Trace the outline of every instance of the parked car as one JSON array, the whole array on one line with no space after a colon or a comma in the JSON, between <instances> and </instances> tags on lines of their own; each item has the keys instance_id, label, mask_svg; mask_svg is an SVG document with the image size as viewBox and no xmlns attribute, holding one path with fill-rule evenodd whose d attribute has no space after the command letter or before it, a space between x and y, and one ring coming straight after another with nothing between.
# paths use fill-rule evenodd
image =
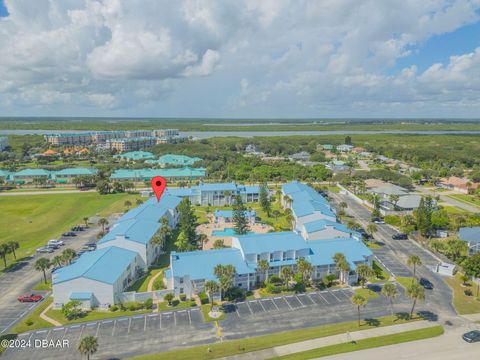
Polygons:
<instances>
[{"instance_id":1,"label":"parked car","mask_svg":"<svg viewBox=\"0 0 480 360\"><path fill-rule=\"evenodd\" d=\"M85 229L81 226L75 226L71 228L71 231L82 231Z\"/></svg>"},{"instance_id":2,"label":"parked car","mask_svg":"<svg viewBox=\"0 0 480 360\"><path fill-rule=\"evenodd\" d=\"M392 235L392 239L397 240L406 240L408 239L408 235L403 233L399 233Z\"/></svg>"},{"instance_id":3,"label":"parked car","mask_svg":"<svg viewBox=\"0 0 480 360\"><path fill-rule=\"evenodd\" d=\"M385 221L381 218L375 217L377 218L372 218L372 222L376 224L385 224Z\"/></svg>"},{"instance_id":4,"label":"parked car","mask_svg":"<svg viewBox=\"0 0 480 360\"><path fill-rule=\"evenodd\" d=\"M470 343L479 342L480 340L480 331L478 330L473 330L463 334L462 337L466 342Z\"/></svg>"},{"instance_id":5,"label":"parked car","mask_svg":"<svg viewBox=\"0 0 480 360\"><path fill-rule=\"evenodd\" d=\"M52 239L54 240L49 240L47 244L47 246L62 246L64 245L64 241L60 240L56 240Z\"/></svg>"},{"instance_id":6,"label":"parked car","mask_svg":"<svg viewBox=\"0 0 480 360\"><path fill-rule=\"evenodd\" d=\"M46 246L39 248L37 250L38 253L51 253L55 250L50 247Z\"/></svg>"},{"instance_id":7,"label":"parked car","mask_svg":"<svg viewBox=\"0 0 480 360\"><path fill-rule=\"evenodd\" d=\"M23 302L37 302L42 300L43 298L44 297L40 295L36 295L32 293L28 294L25 294L18 297L18 301Z\"/></svg>"},{"instance_id":8,"label":"parked car","mask_svg":"<svg viewBox=\"0 0 480 360\"><path fill-rule=\"evenodd\" d=\"M70 232L66 232L62 234L62 236L67 237L71 237L76 236L76 233L72 231L68 231Z\"/></svg>"},{"instance_id":9,"label":"parked car","mask_svg":"<svg viewBox=\"0 0 480 360\"><path fill-rule=\"evenodd\" d=\"M97 246L96 243L88 243L86 244L85 244L83 248L85 248L89 250L89 251L96 250Z\"/></svg>"},{"instance_id":10,"label":"parked car","mask_svg":"<svg viewBox=\"0 0 480 360\"><path fill-rule=\"evenodd\" d=\"M419 282L421 286L425 287L424 288L428 290L432 290L433 289L433 285L429 280L425 278L421 278Z\"/></svg>"}]
</instances>

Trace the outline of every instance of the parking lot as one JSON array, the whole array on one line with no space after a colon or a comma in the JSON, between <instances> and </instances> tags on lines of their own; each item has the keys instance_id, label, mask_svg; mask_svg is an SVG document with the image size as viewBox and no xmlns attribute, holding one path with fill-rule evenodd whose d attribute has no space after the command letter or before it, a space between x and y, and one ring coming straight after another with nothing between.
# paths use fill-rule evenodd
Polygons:
<instances>
[{"instance_id":1,"label":"parking lot","mask_svg":"<svg viewBox=\"0 0 480 360\"><path fill-rule=\"evenodd\" d=\"M399 259L388 247L385 246L378 249L372 249L373 252L376 259L380 264L383 267L394 276L409 277L413 276L412 271L402 262Z\"/></svg>"},{"instance_id":2,"label":"parking lot","mask_svg":"<svg viewBox=\"0 0 480 360\"><path fill-rule=\"evenodd\" d=\"M69 348L76 350L67 356L61 348L50 348L34 351L30 348L22 349L8 349L5 354L5 358L12 359L23 359L27 357L43 359L56 356L76 358L80 356L76 349L81 338L88 335L97 337L103 352L107 352L113 355L118 355L118 347L125 349L125 345L130 344L133 350L143 340L147 342L153 340L157 343L161 343L160 338L165 341L170 339L170 346L175 345L175 339L191 334L182 340L187 343L188 338L196 338L192 333L202 333L209 338L215 339L215 332L212 324L204 322L199 308L186 309L168 312L155 313L84 323L39 330L20 334L19 339L27 340L33 346L42 340L55 341L68 341Z\"/></svg>"}]
</instances>

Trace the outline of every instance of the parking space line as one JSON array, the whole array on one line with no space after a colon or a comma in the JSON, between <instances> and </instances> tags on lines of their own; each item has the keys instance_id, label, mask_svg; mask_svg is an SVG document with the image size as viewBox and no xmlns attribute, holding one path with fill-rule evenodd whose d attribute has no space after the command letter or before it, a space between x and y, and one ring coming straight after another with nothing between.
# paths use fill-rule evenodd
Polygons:
<instances>
[{"instance_id":1,"label":"parking space line","mask_svg":"<svg viewBox=\"0 0 480 360\"><path fill-rule=\"evenodd\" d=\"M235 305L235 310L239 318L241 318L241 317L238 311L238 307L236 306Z\"/></svg>"},{"instance_id":2,"label":"parking space line","mask_svg":"<svg viewBox=\"0 0 480 360\"><path fill-rule=\"evenodd\" d=\"M284 298L283 298L286 303L290 309L292 312L293 310L293 309L289 303L288 302L285 296Z\"/></svg>"},{"instance_id":3,"label":"parking space line","mask_svg":"<svg viewBox=\"0 0 480 360\"><path fill-rule=\"evenodd\" d=\"M128 329L127 333L129 334L130 333L130 329L132 318L129 318L129 322Z\"/></svg>"},{"instance_id":4,"label":"parking space line","mask_svg":"<svg viewBox=\"0 0 480 360\"><path fill-rule=\"evenodd\" d=\"M192 308L194 309L190 309L190 311L199 311L199 309L197 308Z\"/></svg>"},{"instance_id":5,"label":"parking space line","mask_svg":"<svg viewBox=\"0 0 480 360\"><path fill-rule=\"evenodd\" d=\"M336 296L335 295L333 292L333 291L328 292L338 301L341 302L341 300Z\"/></svg>"},{"instance_id":6,"label":"parking space line","mask_svg":"<svg viewBox=\"0 0 480 360\"><path fill-rule=\"evenodd\" d=\"M144 316L144 333L146 330L147 316Z\"/></svg>"},{"instance_id":7,"label":"parking space line","mask_svg":"<svg viewBox=\"0 0 480 360\"><path fill-rule=\"evenodd\" d=\"M262 303L262 301L258 301L260 304L264 312L266 312L266 311Z\"/></svg>"},{"instance_id":8,"label":"parking space line","mask_svg":"<svg viewBox=\"0 0 480 360\"><path fill-rule=\"evenodd\" d=\"M312 297L311 296L311 295L315 295L317 293L313 292L315 293L310 293L305 295L310 299L311 302L312 300L313 305L318 305L316 301L314 301Z\"/></svg>"},{"instance_id":9,"label":"parking space line","mask_svg":"<svg viewBox=\"0 0 480 360\"><path fill-rule=\"evenodd\" d=\"M322 293L318 293L319 296L328 304L329 304L328 300L326 300L326 298L322 295L320 294Z\"/></svg>"},{"instance_id":10,"label":"parking space line","mask_svg":"<svg viewBox=\"0 0 480 360\"><path fill-rule=\"evenodd\" d=\"M98 332L100 327L100 323L99 321L96 329L95 337L98 337Z\"/></svg>"},{"instance_id":11,"label":"parking space line","mask_svg":"<svg viewBox=\"0 0 480 360\"><path fill-rule=\"evenodd\" d=\"M246 302L248 308L251 314L253 314L253 313L249 305L249 302Z\"/></svg>"},{"instance_id":12,"label":"parking space line","mask_svg":"<svg viewBox=\"0 0 480 360\"><path fill-rule=\"evenodd\" d=\"M106 320L101 322L103 323L102 324L112 323L114 321L112 320Z\"/></svg>"},{"instance_id":13,"label":"parking space line","mask_svg":"<svg viewBox=\"0 0 480 360\"><path fill-rule=\"evenodd\" d=\"M117 323L117 319L116 321L115 319L112 331L112 338L114 336L116 324Z\"/></svg>"},{"instance_id":14,"label":"parking space line","mask_svg":"<svg viewBox=\"0 0 480 360\"><path fill-rule=\"evenodd\" d=\"M348 299L350 299L350 296L345 293L347 291L345 290L344 290L339 293L343 295Z\"/></svg>"},{"instance_id":15,"label":"parking space line","mask_svg":"<svg viewBox=\"0 0 480 360\"><path fill-rule=\"evenodd\" d=\"M299 297L300 296L295 296L301 305L302 307L306 307L306 305L302 303L302 302Z\"/></svg>"},{"instance_id":16,"label":"parking space line","mask_svg":"<svg viewBox=\"0 0 480 360\"><path fill-rule=\"evenodd\" d=\"M159 328L162 329L162 314L159 314Z\"/></svg>"},{"instance_id":17,"label":"parking space line","mask_svg":"<svg viewBox=\"0 0 480 360\"><path fill-rule=\"evenodd\" d=\"M41 334L47 332L47 330L39 330L41 331L36 331L37 334Z\"/></svg>"},{"instance_id":18,"label":"parking space line","mask_svg":"<svg viewBox=\"0 0 480 360\"><path fill-rule=\"evenodd\" d=\"M66 327L65 330L62 336L62 341L64 339L68 330Z\"/></svg>"},{"instance_id":19,"label":"parking space line","mask_svg":"<svg viewBox=\"0 0 480 360\"><path fill-rule=\"evenodd\" d=\"M175 312L173 312L174 318L174 325L176 328L177 325L176 316Z\"/></svg>"},{"instance_id":20,"label":"parking space line","mask_svg":"<svg viewBox=\"0 0 480 360\"><path fill-rule=\"evenodd\" d=\"M79 341L82 337L84 327L82 325L81 328L79 339Z\"/></svg>"},{"instance_id":21,"label":"parking space line","mask_svg":"<svg viewBox=\"0 0 480 360\"><path fill-rule=\"evenodd\" d=\"M189 323L191 326L191 316L190 311L186 312L188 313Z\"/></svg>"},{"instance_id":22,"label":"parking space line","mask_svg":"<svg viewBox=\"0 0 480 360\"><path fill-rule=\"evenodd\" d=\"M59 331L64 330L64 327L60 327L58 328L54 328L53 331Z\"/></svg>"}]
</instances>

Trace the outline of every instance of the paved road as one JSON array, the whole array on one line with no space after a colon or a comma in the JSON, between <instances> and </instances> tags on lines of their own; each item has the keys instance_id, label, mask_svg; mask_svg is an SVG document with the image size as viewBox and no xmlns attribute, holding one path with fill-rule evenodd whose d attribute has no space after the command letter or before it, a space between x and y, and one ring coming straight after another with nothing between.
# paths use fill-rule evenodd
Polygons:
<instances>
[{"instance_id":1,"label":"paved road","mask_svg":"<svg viewBox=\"0 0 480 360\"><path fill-rule=\"evenodd\" d=\"M480 343L468 344L461 339L462 333L471 330L473 326L468 327L462 327L451 330L447 329L445 334L435 338L395 345L343 354L320 358L323 360L365 360L378 359L401 360L455 360L478 359L480 355ZM476 327L480 329L480 325Z\"/></svg>"},{"instance_id":2,"label":"paved road","mask_svg":"<svg viewBox=\"0 0 480 360\"><path fill-rule=\"evenodd\" d=\"M96 226L92 226L87 230L82 232L78 232L76 237L62 237L66 245L49 254L36 254L28 259L19 263L14 267L0 276L0 334L6 333L8 329L23 317L38 304L19 303L17 299L20 295L31 292L32 287L36 285L43 277L42 273L34 269L34 264L37 259L41 257L51 258L61 252L65 248L79 249L86 243L94 241L99 230ZM118 215L109 217L109 222L113 223ZM34 291L37 293L45 295L47 291Z\"/></svg>"},{"instance_id":3,"label":"paved road","mask_svg":"<svg viewBox=\"0 0 480 360\"><path fill-rule=\"evenodd\" d=\"M373 250L375 256L388 266L394 276L413 276L412 271L406 266L408 257L413 254L417 255L421 258L423 265L417 269L417 277L425 277L433 283L434 287L433 291L427 291L426 304L431 307L432 311L448 319L457 316L452 304L452 291L444 281L441 276L429 270L425 265L435 265L440 261L432 254L421 247L412 240L393 240L391 236L397 232L387 224L377 224L378 231L374 235L376 240L384 244L379 250ZM365 229L370 220L370 211L363 206L356 202L349 196L341 194L331 194L336 204L344 200L348 205L346 212L354 217L355 221L360 223Z\"/></svg>"},{"instance_id":4,"label":"paved road","mask_svg":"<svg viewBox=\"0 0 480 360\"><path fill-rule=\"evenodd\" d=\"M76 349L79 339L86 335L98 336L99 348L96 358L123 358L145 353L154 353L189 346L212 343L230 339L236 339L320 325L355 320L357 311L350 303L351 289L332 289L305 294L281 296L265 299L248 300L227 307L226 319L219 322L219 330L211 323L204 323L199 310L195 308L98 321L34 331L19 335L19 339L30 340L32 344L37 340L68 340L70 349ZM67 351L58 348L38 349L7 349L4 355L5 359L46 359L50 358L75 359L82 359L77 351ZM373 318L389 314L389 304L382 296L370 301L363 313L364 318ZM411 302L402 294L395 303L396 311L408 311Z\"/></svg>"},{"instance_id":5,"label":"paved road","mask_svg":"<svg viewBox=\"0 0 480 360\"><path fill-rule=\"evenodd\" d=\"M439 196L441 201L447 204L461 209L467 211L475 213L480 212L480 207L462 202L448 196L446 195L452 194L456 194L456 192L451 191L437 192L437 191L420 186L415 186L416 190L421 193L435 197L435 196Z\"/></svg>"}]
</instances>

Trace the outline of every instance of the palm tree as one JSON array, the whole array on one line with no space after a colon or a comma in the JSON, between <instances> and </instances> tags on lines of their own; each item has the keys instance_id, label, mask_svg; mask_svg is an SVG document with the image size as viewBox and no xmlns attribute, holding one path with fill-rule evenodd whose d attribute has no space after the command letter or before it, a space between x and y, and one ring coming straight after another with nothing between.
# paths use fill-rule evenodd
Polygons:
<instances>
[{"instance_id":1,"label":"palm tree","mask_svg":"<svg viewBox=\"0 0 480 360\"><path fill-rule=\"evenodd\" d=\"M373 237L374 233L378 231L378 229L376 225L372 223L367 225L366 230L369 235Z\"/></svg>"},{"instance_id":2,"label":"palm tree","mask_svg":"<svg viewBox=\"0 0 480 360\"><path fill-rule=\"evenodd\" d=\"M9 252L13 254L15 261L16 259L16 254L15 250L19 249L20 246L18 242L14 240L7 242L8 249L9 247Z\"/></svg>"},{"instance_id":3,"label":"palm tree","mask_svg":"<svg viewBox=\"0 0 480 360\"><path fill-rule=\"evenodd\" d=\"M213 294L219 290L219 286L218 283L212 280L211 281L207 281L204 286L205 291L209 296L211 300L212 304L213 302Z\"/></svg>"},{"instance_id":4,"label":"palm tree","mask_svg":"<svg viewBox=\"0 0 480 360\"><path fill-rule=\"evenodd\" d=\"M297 263L297 270L298 272L301 276L303 284L305 285L309 282L313 268L310 262L307 261L304 257L300 257Z\"/></svg>"},{"instance_id":5,"label":"palm tree","mask_svg":"<svg viewBox=\"0 0 480 360\"><path fill-rule=\"evenodd\" d=\"M340 281L344 282L345 278L344 273L346 271L350 271L349 266L343 253L337 253L332 257L336 266L336 270L341 272L340 273Z\"/></svg>"},{"instance_id":6,"label":"palm tree","mask_svg":"<svg viewBox=\"0 0 480 360\"><path fill-rule=\"evenodd\" d=\"M59 255L57 255L53 257L51 261L51 264L55 266L62 266L65 260L63 256Z\"/></svg>"},{"instance_id":7,"label":"palm tree","mask_svg":"<svg viewBox=\"0 0 480 360\"><path fill-rule=\"evenodd\" d=\"M392 317L394 313L393 303L394 298L395 299L398 294L397 286L393 283L388 283L388 282L383 285L381 292L383 296L384 296L389 300L391 308L391 313Z\"/></svg>"},{"instance_id":8,"label":"palm tree","mask_svg":"<svg viewBox=\"0 0 480 360\"><path fill-rule=\"evenodd\" d=\"M284 202L288 208L290 207L293 201L291 197L289 195L285 195L283 198Z\"/></svg>"},{"instance_id":9,"label":"palm tree","mask_svg":"<svg viewBox=\"0 0 480 360\"><path fill-rule=\"evenodd\" d=\"M367 302L368 302L366 298L363 296L359 294L354 294L351 298L351 303L357 307L358 315L358 326L360 327L361 308L366 306Z\"/></svg>"},{"instance_id":10,"label":"palm tree","mask_svg":"<svg viewBox=\"0 0 480 360\"><path fill-rule=\"evenodd\" d=\"M105 228L109 223L107 219L106 218L102 218L100 219L99 219L98 223L101 227L102 225L102 233L105 233Z\"/></svg>"},{"instance_id":11,"label":"palm tree","mask_svg":"<svg viewBox=\"0 0 480 360\"><path fill-rule=\"evenodd\" d=\"M367 280L367 279L371 278L376 275L375 274L374 270L367 264L361 264L357 266L356 271L360 279L360 282L363 289Z\"/></svg>"},{"instance_id":12,"label":"palm tree","mask_svg":"<svg viewBox=\"0 0 480 360\"><path fill-rule=\"evenodd\" d=\"M268 261L264 259L261 259L257 261L257 271L260 271L265 272L265 283L268 279L268 271L270 267L269 263Z\"/></svg>"},{"instance_id":13,"label":"palm tree","mask_svg":"<svg viewBox=\"0 0 480 360\"><path fill-rule=\"evenodd\" d=\"M68 248L64 250L63 249L62 256L64 260L64 261L70 265L72 261L76 256L76 254L75 250Z\"/></svg>"},{"instance_id":14,"label":"palm tree","mask_svg":"<svg viewBox=\"0 0 480 360\"><path fill-rule=\"evenodd\" d=\"M89 217L85 216L87 217L83 217L83 222L84 220L85 227L89 227L88 226Z\"/></svg>"},{"instance_id":15,"label":"palm tree","mask_svg":"<svg viewBox=\"0 0 480 360\"><path fill-rule=\"evenodd\" d=\"M348 206L348 204L344 201L343 201L339 203L339 207L343 210L347 208Z\"/></svg>"},{"instance_id":16,"label":"palm tree","mask_svg":"<svg viewBox=\"0 0 480 360\"><path fill-rule=\"evenodd\" d=\"M470 276L465 274L464 274L460 276L461 281L462 279L463 286L467 286L467 283L470 278Z\"/></svg>"},{"instance_id":17,"label":"palm tree","mask_svg":"<svg viewBox=\"0 0 480 360\"><path fill-rule=\"evenodd\" d=\"M422 264L422 262L418 255L410 255L407 262L408 265L413 267L413 274L415 278L416 272L416 270L417 266L421 266Z\"/></svg>"},{"instance_id":18,"label":"palm tree","mask_svg":"<svg viewBox=\"0 0 480 360\"><path fill-rule=\"evenodd\" d=\"M43 272L44 280L45 283L47 283L46 273L46 269L47 271L51 265L49 259L45 258L39 258L35 263L34 268L35 266L35 270Z\"/></svg>"},{"instance_id":19,"label":"palm tree","mask_svg":"<svg viewBox=\"0 0 480 360\"><path fill-rule=\"evenodd\" d=\"M415 281L407 287L407 296L411 298L413 300L413 304L410 313L410 319L412 318L414 309L416 305L417 300L424 300L425 298L425 290L420 284Z\"/></svg>"},{"instance_id":20,"label":"palm tree","mask_svg":"<svg viewBox=\"0 0 480 360\"><path fill-rule=\"evenodd\" d=\"M83 355L86 355L87 360L89 360L91 355L93 355L98 349L98 342L97 338L91 335L90 335L83 337L80 342L78 347L78 351Z\"/></svg>"},{"instance_id":21,"label":"palm tree","mask_svg":"<svg viewBox=\"0 0 480 360\"><path fill-rule=\"evenodd\" d=\"M8 245L6 244L0 244L0 257L2 257L4 262L4 266L5 268L7 267L6 256L10 253L10 249Z\"/></svg>"},{"instance_id":22,"label":"palm tree","mask_svg":"<svg viewBox=\"0 0 480 360\"><path fill-rule=\"evenodd\" d=\"M289 282L293 276L293 269L289 266L283 266L281 270L281 278L285 281L285 285L288 287Z\"/></svg>"}]
</instances>

